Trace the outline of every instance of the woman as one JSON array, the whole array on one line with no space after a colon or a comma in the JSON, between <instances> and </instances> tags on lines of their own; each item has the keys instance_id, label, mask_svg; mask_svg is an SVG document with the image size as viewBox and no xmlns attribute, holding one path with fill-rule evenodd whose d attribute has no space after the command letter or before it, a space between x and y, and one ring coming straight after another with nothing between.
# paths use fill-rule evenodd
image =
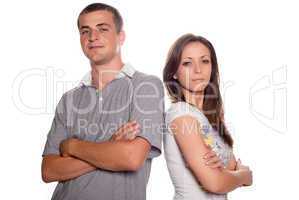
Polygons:
<instances>
[{"instance_id":1,"label":"woman","mask_svg":"<svg viewBox=\"0 0 299 200\"><path fill-rule=\"evenodd\" d=\"M165 67L163 71L163 80L172 102L171 106L166 113L166 118L167 132L163 137L165 157L170 176L175 188L175 200L227 199L227 193L241 186L248 186L252 184L252 174L249 167L242 165L240 161L236 161L232 151L233 141L224 123L224 115L221 96L219 89L219 76L218 67L215 50L210 42L201 36L195 36L190 33L179 38L174 44L169 52ZM223 165L218 165L220 160Z\"/></svg>"}]
</instances>

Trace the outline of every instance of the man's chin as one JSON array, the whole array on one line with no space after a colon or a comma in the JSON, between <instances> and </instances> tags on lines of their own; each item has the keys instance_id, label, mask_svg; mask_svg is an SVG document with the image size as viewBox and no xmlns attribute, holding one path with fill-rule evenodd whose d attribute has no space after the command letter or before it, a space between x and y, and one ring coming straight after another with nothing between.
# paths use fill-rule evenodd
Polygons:
<instances>
[{"instance_id":1,"label":"man's chin","mask_svg":"<svg viewBox=\"0 0 299 200\"><path fill-rule=\"evenodd\" d=\"M96 55L93 55L89 57L89 58L91 65L104 65L110 62L111 62L112 58L113 60L113 55L101 55L103 54L99 55L100 54Z\"/></svg>"},{"instance_id":2,"label":"man's chin","mask_svg":"<svg viewBox=\"0 0 299 200\"><path fill-rule=\"evenodd\" d=\"M107 63L107 59L101 58L96 58L94 57L89 59L91 64L94 65L103 65Z\"/></svg>"}]
</instances>

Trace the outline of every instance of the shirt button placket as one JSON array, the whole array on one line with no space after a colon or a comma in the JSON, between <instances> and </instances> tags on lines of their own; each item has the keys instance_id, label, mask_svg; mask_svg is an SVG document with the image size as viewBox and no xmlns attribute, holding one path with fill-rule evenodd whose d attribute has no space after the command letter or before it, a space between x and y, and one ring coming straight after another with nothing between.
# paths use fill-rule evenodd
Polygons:
<instances>
[{"instance_id":1,"label":"shirt button placket","mask_svg":"<svg viewBox=\"0 0 299 200\"><path fill-rule=\"evenodd\" d=\"M103 99L102 94L100 91L98 94L99 103L99 107L100 111L102 111L103 105Z\"/></svg>"}]
</instances>

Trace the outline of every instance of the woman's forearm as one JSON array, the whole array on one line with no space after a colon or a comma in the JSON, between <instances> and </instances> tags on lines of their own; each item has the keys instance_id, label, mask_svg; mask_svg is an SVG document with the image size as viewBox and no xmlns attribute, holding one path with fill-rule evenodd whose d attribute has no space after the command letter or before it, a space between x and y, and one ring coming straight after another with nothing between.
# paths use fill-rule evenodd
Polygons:
<instances>
[{"instance_id":1,"label":"woman's forearm","mask_svg":"<svg viewBox=\"0 0 299 200\"><path fill-rule=\"evenodd\" d=\"M219 174L217 180L218 178L218 180L214 182L215 186L213 189L214 191L212 192L220 194L225 194L234 190L239 187L241 187L244 183L245 185L245 180L246 172L241 170L238 170L234 171L230 170L222 169Z\"/></svg>"},{"instance_id":2,"label":"woman's forearm","mask_svg":"<svg viewBox=\"0 0 299 200\"><path fill-rule=\"evenodd\" d=\"M205 169L204 172L202 171L203 167L198 167L198 165L194 166L196 165L191 164L190 167L191 171L192 171L196 178L202 185L205 189L213 193L222 194L224 194L234 190L235 189L243 185L244 183L245 172L240 170L236 170L236 171L225 169L226 168L220 169L221 168L213 169Z\"/></svg>"}]
</instances>

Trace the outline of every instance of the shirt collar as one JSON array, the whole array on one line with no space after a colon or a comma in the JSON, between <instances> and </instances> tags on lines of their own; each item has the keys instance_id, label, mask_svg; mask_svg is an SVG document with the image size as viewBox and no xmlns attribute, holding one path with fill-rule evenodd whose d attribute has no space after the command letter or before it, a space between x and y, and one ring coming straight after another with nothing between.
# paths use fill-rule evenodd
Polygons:
<instances>
[{"instance_id":1,"label":"shirt collar","mask_svg":"<svg viewBox=\"0 0 299 200\"><path fill-rule=\"evenodd\" d=\"M132 65L128 63L126 63L121 69L119 73L116 75L116 79L118 79L122 78L126 76L130 78L132 78L136 70L132 67ZM91 86L92 84L92 80L91 73L90 71L84 75L80 82L80 85Z\"/></svg>"}]
</instances>

